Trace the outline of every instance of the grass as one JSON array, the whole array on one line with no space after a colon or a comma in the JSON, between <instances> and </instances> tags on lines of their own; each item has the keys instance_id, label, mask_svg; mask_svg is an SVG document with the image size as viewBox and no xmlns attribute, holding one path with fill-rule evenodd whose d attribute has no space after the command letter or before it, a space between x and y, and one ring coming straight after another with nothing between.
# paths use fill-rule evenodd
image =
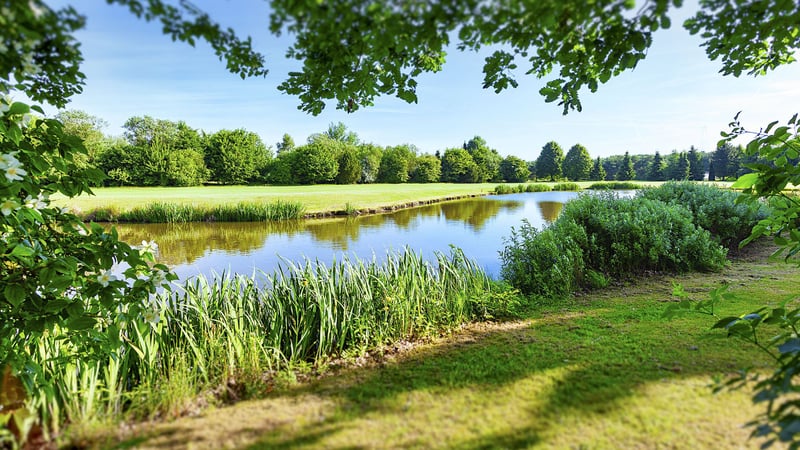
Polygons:
<instances>
[{"instance_id":1,"label":"grass","mask_svg":"<svg viewBox=\"0 0 800 450\"><path fill-rule=\"evenodd\" d=\"M124 339L130 343L117 357L102 361L77 360L67 365L56 358L74 349L70 342L54 337L40 339L37 357L57 392L39 392L32 400L56 430L60 423L90 423L127 418L179 417L210 391L207 401L220 402L263 393L270 372L300 365L316 365L343 354L357 354L404 339L417 339L448 331L464 323L511 311L518 298L506 287L492 281L458 249L448 255L438 254L433 264L411 250L389 254L382 260L361 261L345 259L329 265L310 261L296 265L288 261L274 273L257 276L224 276L211 280L200 277L183 284L173 295L161 294L154 299L154 311L133 317Z\"/></svg>"},{"instance_id":2,"label":"grass","mask_svg":"<svg viewBox=\"0 0 800 450\"><path fill-rule=\"evenodd\" d=\"M411 206L432 201L496 193L497 183L471 184L410 184L331 185L295 186L212 186L190 187L114 187L94 189L94 195L85 195L70 199L55 194L52 198L54 205L69 207L80 215L101 220L122 215L136 208L145 208L155 202L173 205L191 205L198 209L212 209L220 206L240 203L249 204L266 204L280 202L302 205L306 213L313 215L339 212L352 215L356 211L373 211L388 207ZM551 190L556 183L511 183L500 186L508 186L518 192L519 186L524 186L527 192ZM594 182L578 182L578 186L584 190ZM643 182L642 186L663 184L656 182Z\"/></svg>"},{"instance_id":3,"label":"grass","mask_svg":"<svg viewBox=\"0 0 800 450\"><path fill-rule=\"evenodd\" d=\"M699 298L724 281L738 297L719 314L739 314L766 303L777 303L796 290L797 267L764 260L770 249L766 248L754 255L745 255L720 274L692 274L673 277L655 276L560 302L539 304L520 321L474 324L430 343L410 345L400 342L373 352L372 358L350 360L339 367L332 362L326 375L300 370L270 383L267 398L206 411L200 416L118 430L73 435L80 443L123 448L273 448L668 448L718 449L758 447L759 442L747 441L749 431L741 426L760 412L743 391L712 394L709 386L712 376L746 366L768 369L769 360L752 348L727 339L722 332L709 330L714 319L695 315L667 322L661 315L671 298L672 282L678 282Z\"/></svg>"},{"instance_id":4,"label":"grass","mask_svg":"<svg viewBox=\"0 0 800 450\"><path fill-rule=\"evenodd\" d=\"M138 207L144 207L156 200L163 203L184 204L212 208L217 206L242 202L249 203L267 203L279 201L303 204L307 213L321 213L347 210L347 203L364 209L375 208L454 197L489 194L496 184L371 184L367 185L263 186L223 186L179 187L115 187L94 189L95 196L86 195L71 199L53 196L54 203L60 206L68 206L80 212L88 212L98 208L111 208L120 213Z\"/></svg>"}]
</instances>

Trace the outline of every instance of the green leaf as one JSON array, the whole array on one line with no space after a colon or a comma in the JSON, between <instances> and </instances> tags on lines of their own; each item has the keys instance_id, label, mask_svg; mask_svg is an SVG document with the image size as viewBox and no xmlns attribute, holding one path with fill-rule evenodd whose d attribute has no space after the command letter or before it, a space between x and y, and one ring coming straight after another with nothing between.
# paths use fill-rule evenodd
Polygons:
<instances>
[{"instance_id":1,"label":"green leaf","mask_svg":"<svg viewBox=\"0 0 800 450\"><path fill-rule=\"evenodd\" d=\"M78 316L68 320L66 325L68 329L73 330L83 330L92 328L96 323L96 319L91 317L83 316Z\"/></svg>"},{"instance_id":2,"label":"green leaf","mask_svg":"<svg viewBox=\"0 0 800 450\"><path fill-rule=\"evenodd\" d=\"M15 102L11 104L7 114L12 115L25 114L30 112L30 107L26 104L19 102Z\"/></svg>"},{"instance_id":3,"label":"green leaf","mask_svg":"<svg viewBox=\"0 0 800 450\"><path fill-rule=\"evenodd\" d=\"M35 250L25 245L15 245L11 253L11 255L19 258L23 258L32 256L35 252Z\"/></svg>"},{"instance_id":4,"label":"green leaf","mask_svg":"<svg viewBox=\"0 0 800 450\"><path fill-rule=\"evenodd\" d=\"M23 303L26 297L26 291L24 287L17 284L11 284L6 286L4 290L4 295L7 301L16 307Z\"/></svg>"},{"instance_id":5,"label":"green leaf","mask_svg":"<svg viewBox=\"0 0 800 450\"><path fill-rule=\"evenodd\" d=\"M749 173L741 176L733 184L731 187L735 189L744 189L752 187L758 180L760 174L756 173Z\"/></svg>"},{"instance_id":6,"label":"green leaf","mask_svg":"<svg viewBox=\"0 0 800 450\"><path fill-rule=\"evenodd\" d=\"M728 328L733 324L739 321L740 319L739 317L735 317L731 316L732 317L726 317L722 319L721 319L712 326L712 329L727 328Z\"/></svg>"}]
</instances>

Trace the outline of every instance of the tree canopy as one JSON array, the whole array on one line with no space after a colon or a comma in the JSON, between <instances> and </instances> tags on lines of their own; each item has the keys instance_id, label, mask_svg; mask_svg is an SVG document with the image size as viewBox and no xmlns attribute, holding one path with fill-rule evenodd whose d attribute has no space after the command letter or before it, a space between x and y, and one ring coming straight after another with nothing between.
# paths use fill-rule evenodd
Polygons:
<instances>
[{"instance_id":1,"label":"tree canopy","mask_svg":"<svg viewBox=\"0 0 800 450\"><path fill-rule=\"evenodd\" d=\"M602 0L594 2L551 0L533 2L507 1L450 0L434 2L398 2L363 0L345 0L334 2L300 2L272 0L269 27L272 34L294 36L286 57L302 62L301 70L290 72L278 90L300 97L299 109L318 115L330 100L339 108L350 112L373 104L377 97L388 95L416 103L418 79L423 73L440 71L450 47L469 52L490 46L496 49L485 59L483 87L499 91L518 85L516 71L548 79L540 92L547 102L558 102L565 112L582 109L579 93L587 89L592 92L611 78L635 67L645 58L657 30L671 27L674 10L682 6L683 0L651 0L639 5L634 0ZM85 25L85 18L73 7L52 10L41 0L26 2L6 1L2 27L4 57L0 59L3 91L16 86L35 100L63 106L71 95L81 92L86 77L78 70L83 58L74 33ZM800 3L784 0L736 1L700 0L697 12L682 24L689 32L700 36L710 60L720 60L723 75L762 74L782 64L793 62L795 52L800 46ZM161 22L163 33L194 46L199 39L208 42L219 58L225 60L228 70L243 77L267 75L265 57L253 49L250 38L239 38L232 29L224 29L190 2L180 1L175 5L163 0L106 0L110 4L122 5L142 20Z\"/></svg>"}]
</instances>

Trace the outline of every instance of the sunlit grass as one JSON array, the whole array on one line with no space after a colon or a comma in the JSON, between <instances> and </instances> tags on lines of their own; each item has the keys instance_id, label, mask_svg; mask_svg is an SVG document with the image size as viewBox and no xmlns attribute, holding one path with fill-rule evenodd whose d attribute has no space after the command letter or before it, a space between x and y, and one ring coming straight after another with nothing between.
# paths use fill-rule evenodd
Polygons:
<instances>
[{"instance_id":1,"label":"sunlit grass","mask_svg":"<svg viewBox=\"0 0 800 450\"><path fill-rule=\"evenodd\" d=\"M55 205L70 207L83 216L97 209L110 211L117 215L135 208L141 208L156 202L184 205L192 205L199 208L212 208L222 205L245 203L253 204L282 202L302 204L308 214L361 209L365 210L396 206L407 206L420 202L494 193L498 183L472 184L437 184L387 184L288 186L212 186L190 187L123 187L95 188L93 196L85 195L70 200L61 196L53 196ZM527 192L542 190L551 190L556 183L522 183ZM578 182L578 186L585 189L595 182ZM658 185L661 182L642 182L641 186ZM509 183L504 185L518 189L519 183Z\"/></svg>"},{"instance_id":2,"label":"sunlit grass","mask_svg":"<svg viewBox=\"0 0 800 450\"><path fill-rule=\"evenodd\" d=\"M210 447L226 445L244 448L588 448L681 448L704 449L758 448L759 442L746 440L750 430L742 426L759 412L745 391L712 394L710 386L715 375L729 373L746 366L768 371L770 361L755 349L724 337L724 332L709 329L714 319L699 315L668 321L661 315L671 300L672 282L681 282L697 299L725 281L737 295L719 314L738 314L766 303L777 303L796 290L797 267L759 259L735 262L721 274L692 274L673 277L657 276L564 301L538 304L525 320L491 324L477 324L436 342L378 356L370 366L345 368L318 380L304 382L273 392L268 398L207 412L200 417L140 429L127 443L148 449L199 441Z\"/></svg>"}]
</instances>

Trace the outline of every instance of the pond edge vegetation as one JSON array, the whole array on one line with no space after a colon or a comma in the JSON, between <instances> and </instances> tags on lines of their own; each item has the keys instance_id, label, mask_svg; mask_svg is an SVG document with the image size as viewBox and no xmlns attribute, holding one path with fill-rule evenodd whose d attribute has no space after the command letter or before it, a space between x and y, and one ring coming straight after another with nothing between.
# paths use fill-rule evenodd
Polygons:
<instances>
[{"instance_id":1,"label":"pond edge vegetation","mask_svg":"<svg viewBox=\"0 0 800 450\"><path fill-rule=\"evenodd\" d=\"M268 202L245 201L230 205L226 204L211 206L172 202L154 202L144 206L123 210L113 206L95 208L85 213L77 211L74 213L86 222L127 223L176 223L199 222L251 222L310 219L346 216L359 216L381 214L433 204L494 195L556 191L583 191L582 185L572 182L562 182L551 185L542 183L499 184L492 191L479 194L451 195L427 200L421 200L368 208L361 208L351 203L346 203L344 209L308 212L302 202L281 200ZM642 188L642 184L627 182L603 182L590 185L587 190L602 190L615 189L625 190Z\"/></svg>"},{"instance_id":2,"label":"pond edge vegetation","mask_svg":"<svg viewBox=\"0 0 800 450\"><path fill-rule=\"evenodd\" d=\"M759 205L740 209L735 203L736 192L690 183L669 183L659 188L645 189L634 199L618 199L613 193L581 196L568 204L559 219L550 228L540 231L524 226L512 232L502 256L504 281L492 280L456 247L449 256L439 254L433 264L412 251L390 254L382 261L343 260L327 266L319 262L285 263L274 274L223 276L212 280L197 278L153 298L149 311L134 320L126 344L115 358L60 363L63 357L76 351L73 343L49 337L40 340L30 356L42 366L53 387L35 394L30 404L53 431L62 424L177 417L187 412L202 397L205 402L224 402L265 394L288 368L323 366L330 358L355 356L399 340L419 339L448 332L469 321L513 317L546 297L553 302L578 290L606 287L611 281L635 276L649 270L671 273L693 270L719 270L725 263L724 238L696 224L701 215L710 229L736 236L739 230L716 226L735 216L743 215L737 226L746 227L764 213ZM614 226L624 226L634 239L628 244L607 238L617 232ZM674 223L677 235L654 235L657 226ZM707 202L719 202L723 206L712 211L698 207ZM650 197L675 196L671 203ZM687 245L671 247L671 239ZM668 265L659 259L669 253ZM696 201L697 208L683 206Z\"/></svg>"}]
</instances>

